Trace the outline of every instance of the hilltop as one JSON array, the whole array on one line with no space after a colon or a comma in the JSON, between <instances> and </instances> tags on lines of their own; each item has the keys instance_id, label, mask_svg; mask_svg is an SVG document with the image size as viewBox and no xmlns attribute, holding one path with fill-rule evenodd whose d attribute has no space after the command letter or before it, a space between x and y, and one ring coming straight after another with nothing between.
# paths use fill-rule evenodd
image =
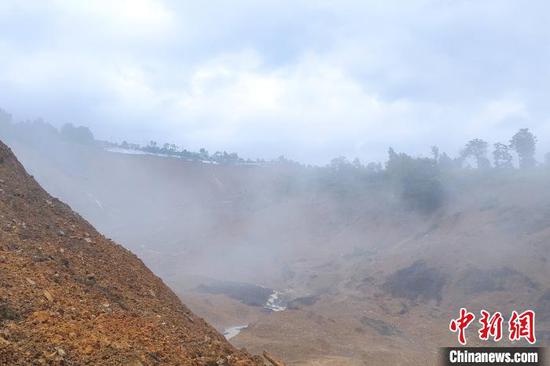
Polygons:
<instances>
[{"instance_id":1,"label":"hilltop","mask_svg":"<svg viewBox=\"0 0 550 366\"><path fill-rule=\"evenodd\" d=\"M177 296L132 253L100 234L86 221L65 204L49 195L25 170L8 147L0 142L0 364L34 364L171 365L260 365L260 360L234 348L215 330L181 303Z\"/></svg>"}]
</instances>

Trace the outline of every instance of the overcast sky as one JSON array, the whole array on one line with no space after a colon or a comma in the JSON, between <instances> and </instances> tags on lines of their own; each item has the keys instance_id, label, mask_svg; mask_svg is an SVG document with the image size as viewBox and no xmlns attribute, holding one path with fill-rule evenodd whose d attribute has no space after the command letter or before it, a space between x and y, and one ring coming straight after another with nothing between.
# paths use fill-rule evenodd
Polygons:
<instances>
[{"instance_id":1,"label":"overcast sky","mask_svg":"<svg viewBox=\"0 0 550 366\"><path fill-rule=\"evenodd\" d=\"M454 155L467 140L478 136L491 142L507 141L517 129L529 126L538 137L540 153L550 151L550 1L419 0L393 1L163 1L159 0L21 1L1 0L0 5L0 106L19 120L41 116L56 126L68 122L90 126L97 138L142 143L150 139L175 143L186 148L237 151L241 156L270 158L282 155L305 162L324 163L338 155L383 161L388 146L417 155L427 155L432 144Z\"/></svg>"}]
</instances>

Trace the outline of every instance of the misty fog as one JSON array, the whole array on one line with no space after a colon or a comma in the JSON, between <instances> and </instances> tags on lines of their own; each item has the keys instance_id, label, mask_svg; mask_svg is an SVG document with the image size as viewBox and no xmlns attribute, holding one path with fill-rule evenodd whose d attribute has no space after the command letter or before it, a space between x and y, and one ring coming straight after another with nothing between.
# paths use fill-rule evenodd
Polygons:
<instances>
[{"instance_id":1,"label":"misty fog","mask_svg":"<svg viewBox=\"0 0 550 366\"><path fill-rule=\"evenodd\" d=\"M255 330L244 325L274 321L261 312L273 290L285 316L305 308L328 317L360 317L364 310L354 309L362 304L377 316L358 325L387 336L417 331L406 327L407 319L425 307L437 309L432 321L440 321L445 309L465 302L474 308L489 300L509 307L508 301L526 303L537 309L542 322L548 320L548 234L550 218L550 191L546 188L550 177L549 163L534 161L535 136L523 129L503 147L475 138L454 154L434 146L430 157L413 157L391 149L384 165L336 158L327 166L308 166L281 158L273 161L250 160L212 161L208 154L177 156L178 148L165 150L113 144L95 140L90 130L65 127L59 131L44 122L14 123L5 112L0 135L12 148L28 170L49 192L65 201L100 230L135 253L197 311L222 330L237 327L241 337ZM236 303L208 308L223 296ZM349 309L337 314L327 310L336 303ZM539 326L540 340L548 337L544 322ZM312 357L305 353L289 353L295 357ZM254 350L254 341L242 342ZM527 148L517 147L513 144L526 144Z\"/></svg>"}]
</instances>

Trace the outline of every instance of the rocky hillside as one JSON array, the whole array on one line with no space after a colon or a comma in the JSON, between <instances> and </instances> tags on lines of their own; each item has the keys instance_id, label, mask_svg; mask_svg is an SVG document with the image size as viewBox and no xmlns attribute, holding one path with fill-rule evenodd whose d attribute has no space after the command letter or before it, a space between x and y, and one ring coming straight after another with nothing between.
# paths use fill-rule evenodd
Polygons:
<instances>
[{"instance_id":1,"label":"rocky hillside","mask_svg":"<svg viewBox=\"0 0 550 366\"><path fill-rule=\"evenodd\" d=\"M46 193L25 170L8 147L0 142L0 364L21 365L34 364L101 365L254 365L261 364L260 360L234 348L218 333L203 320L191 313L169 289L133 254L100 234L88 223L66 205Z\"/></svg>"}]
</instances>

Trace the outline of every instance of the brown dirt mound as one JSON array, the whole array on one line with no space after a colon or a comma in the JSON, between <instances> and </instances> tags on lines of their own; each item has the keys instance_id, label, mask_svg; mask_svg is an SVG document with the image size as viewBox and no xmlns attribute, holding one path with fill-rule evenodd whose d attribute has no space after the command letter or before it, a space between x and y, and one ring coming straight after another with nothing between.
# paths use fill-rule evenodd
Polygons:
<instances>
[{"instance_id":1,"label":"brown dirt mound","mask_svg":"<svg viewBox=\"0 0 550 366\"><path fill-rule=\"evenodd\" d=\"M63 203L47 194L25 170L12 153L10 149L0 142L0 364L21 365L33 364L82 365L261 365L261 359L235 349L218 333L203 320L191 313L167 287L132 253L101 235L88 223Z\"/></svg>"}]
</instances>

